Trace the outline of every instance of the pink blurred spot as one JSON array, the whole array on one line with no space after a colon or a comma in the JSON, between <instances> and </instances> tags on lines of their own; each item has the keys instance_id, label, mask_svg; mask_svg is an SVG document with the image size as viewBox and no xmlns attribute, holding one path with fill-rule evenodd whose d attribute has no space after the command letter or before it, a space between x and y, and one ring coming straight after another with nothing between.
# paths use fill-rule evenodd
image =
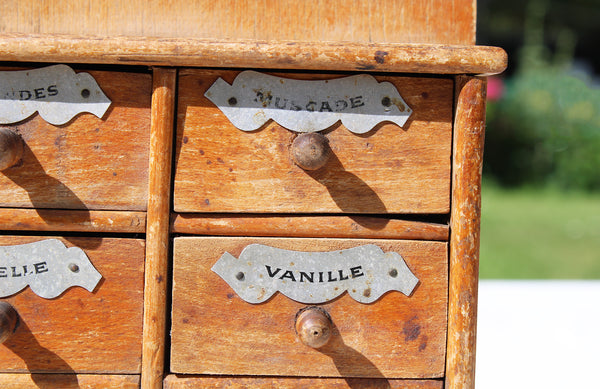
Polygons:
<instances>
[{"instance_id":1,"label":"pink blurred spot","mask_svg":"<svg viewBox=\"0 0 600 389\"><path fill-rule=\"evenodd\" d=\"M497 101L503 96L505 88L502 79L498 77L489 77L487 81L487 99L491 101Z\"/></svg>"}]
</instances>

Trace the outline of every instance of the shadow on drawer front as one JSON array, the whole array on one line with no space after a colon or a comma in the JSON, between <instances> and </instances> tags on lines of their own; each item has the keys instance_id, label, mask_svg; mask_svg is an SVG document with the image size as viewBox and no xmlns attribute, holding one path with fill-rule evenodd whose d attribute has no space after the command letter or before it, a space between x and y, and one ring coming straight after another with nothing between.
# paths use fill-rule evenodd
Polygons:
<instances>
[{"instance_id":1,"label":"shadow on drawer front","mask_svg":"<svg viewBox=\"0 0 600 389\"><path fill-rule=\"evenodd\" d=\"M18 314L19 319L14 333L0 345L0 372L25 373L78 373L135 374L140 373L142 332L144 241L135 239L89 238L58 238L68 247L76 246L82 248L92 264L102 276L91 292L77 286L69 288L54 298L43 298L39 296L41 292L30 287L3 299L4 306L10 304ZM15 258L2 257L0 261L0 282L21 277L33 278L36 270L48 274L52 264L40 264L15 266ZM0 246L21 245L46 239L38 237L19 237L1 236ZM83 272L87 269L69 265L72 272ZM38 254L32 253L32 259Z\"/></svg>"},{"instance_id":2,"label":"shadow on drawer front","mask_svg":"<svg viewBox=\"0 0 600 389\"><path fill-rule=\"evenodd\" d=\"M79 114L64 125L51 125L37 114L16 124L0 126L1 130L17 134L23 141L22 158L15 165L0 172L0 207L36 208L138 210L145 210L147 201L147 178L150 122L151 76L147 74L100 71L89 71L112 103L102 119L88 113Z\"/></svg>"},{"instance_id":3,"label":"shadow on drawer front","mask_svg":"<svg viewBox=\"0 0 600 389\"><path fill-rule=\"evenodd\" d=\"M270 120L257 131L244 132L235 127L223 113L204 94L219 77L231 84L239 73L230 71L196 70L181 70L179 80L178 114L174 192L174 211L183 213L206 212L256 212L293 213L297 212L324 213L448 213L449 209L453 83L452 79L376 76L377 81L392 83L413 111L408 121L402 128L395 124L383 122L365 134L354 134L338 122L324 131L331 154L324 166L315 171L306 171L299 167L290 150L297 134ZM282 76L290 78L336 78L340 75L319 75L295 74Z\"/></svg>"}]
</instances>

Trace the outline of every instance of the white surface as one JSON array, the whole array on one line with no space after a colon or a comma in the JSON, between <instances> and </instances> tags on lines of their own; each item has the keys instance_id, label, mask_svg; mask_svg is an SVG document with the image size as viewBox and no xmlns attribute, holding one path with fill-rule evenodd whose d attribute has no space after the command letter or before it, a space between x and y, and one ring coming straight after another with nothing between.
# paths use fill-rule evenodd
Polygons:
<instances>
[{"instance_id":1,"label":"white surface","mask_svg":"<svg viewBox=\"0 0 600 389\"><path fill-rule=\"evenodd\" d=\"M476 371L476 389L512 388L600 388L600 281L500 281L482 280L479 287L478 333Z\"/></svg>"}]
</instances>

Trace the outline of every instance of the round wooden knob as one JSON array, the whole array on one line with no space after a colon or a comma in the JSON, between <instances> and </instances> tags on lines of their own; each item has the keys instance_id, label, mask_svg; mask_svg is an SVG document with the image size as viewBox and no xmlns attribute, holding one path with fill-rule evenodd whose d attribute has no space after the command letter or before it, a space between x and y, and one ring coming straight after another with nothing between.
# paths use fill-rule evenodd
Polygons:
<instances>
[{"instance_id":1,"label":"round wooden knob","mask_svg":"<svg viewBox=\"0 0 600 389\"><path fill-rule=\"evenodd\" d=\"M0 301L0 343L5 342L15 331L17 326L18 320L18 315L16 311L12 306L12 305L4 301Z\"/></svg>"},{"instance_id":2,"label":"round wooden knob","mask_svg":"<svg viewBox=\"0 0 600 389\"><path fill-rule=\"evenodd\" d=\"M297 313L295 327L297 333L302 343L313 348L320 348L327 344L331 336L332 328L332 322L330 316L323 308L313 307L304 308Z\"/></svg>"},{"instance_id":3,"label":"round wooden knob","mask_svg":"<svg viewBox=\"0 0 600 389\"><path fill-rule=\"evenodd\" d=\"M294 161L300 168L307 170L317 170L326 164L330 153L331 152L328 139L324 135L314 132L312 133L305 133L300 135L295 138L291 146L291 154Z\"/></svg>"},{"instance_id":4,"label":"round wooden knob","mask_svg":"<svg viewBox=\"0 0 600 389\"><path fill-rule=\"evenodd\" d=\"M5 128L0 128L0 170L4 170L13 166L22 158L23 150L23 142L20 136L13 131Z\"/></svg>"}]
</instances>

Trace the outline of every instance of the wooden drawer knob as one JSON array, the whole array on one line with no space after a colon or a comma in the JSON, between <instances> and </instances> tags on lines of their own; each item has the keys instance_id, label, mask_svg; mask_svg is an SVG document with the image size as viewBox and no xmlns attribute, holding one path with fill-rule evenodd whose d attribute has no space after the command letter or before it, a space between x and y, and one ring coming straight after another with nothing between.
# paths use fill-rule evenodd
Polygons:
<instances>
[{"instance_id":1,"label":"wooden drawer knob","mask_svg":"<svg viewBox=\"0 0 600 389\"><path fill-rule=\"evenodd\" d=\"M4 170L13 166L22 158L23 150L23 142L20 136L13 131L2 127L0 130L0 170Z\"/></svg>"},{"instance_id":2,"label":"wooden drawer knob","mask_svg":"<svg viewBox=\"0 0 600 389\"><path fill-rule=\"evenodd\" d=\"M314 132L312 133L305 133L300 135L295 138L291 146L291 155L294 162L296 164L303 169L308 170L316 170L322 167L327 163L330 153L329 141L325 136L319 133Z\"/></svg>"},{"instance_id":3,"label":"wooden drawer knob","mask_svg":"<svg viewBox=\"0 0 600 389\"><path fill-rule=\"evenodd\" d=\"M313 348L320 348L327 344L331 336L332 328L332 322L330 316L323 308L312 306L303 309L298 312L296 316L295 329L302 343Z\"/></svg>"},{"instance_id":4,"label":"wooden drawer knob","mask_svg":"<svg viewBox=\"0 0 600 389\"><path fill-rule=\"evenodd\" d=\"M11 304L0 300L0 343L5 342L15 331L17 327L18 320L18 316L17 311L13 308Z\"/></svg>"}]
</instances>

